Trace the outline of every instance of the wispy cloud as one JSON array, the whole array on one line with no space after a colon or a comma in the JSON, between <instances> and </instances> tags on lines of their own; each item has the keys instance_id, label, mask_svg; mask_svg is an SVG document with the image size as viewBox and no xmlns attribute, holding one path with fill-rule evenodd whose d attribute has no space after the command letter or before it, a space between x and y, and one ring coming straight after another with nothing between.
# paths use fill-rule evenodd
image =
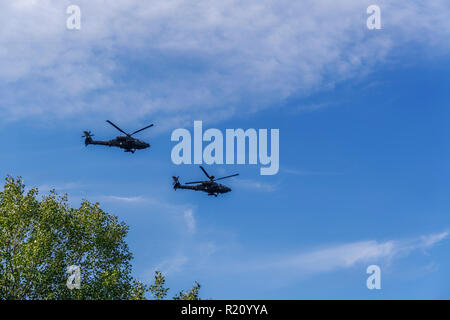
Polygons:
<instances>
[{"instance_id":1,"label":"wispy cloud","mask_svg":"<svg viewBox=\"0 0 450 320\"><path fill-rule=\"evenodd\" d=\"M248 179L239 179L239 183L238 187L241 187L247 189L253 189L255 190L268 192L272 192L276 191L277 187L275 184L262 182L254 180Z\"/></svg>"},{"instance_id":2,"label":"wispy cloud","mask_svg":"<svg viewBox=\"0 0 450 320\"><path fill-rule=\"evenodd\" d=\"M244 109L251 113L277 104L291 96L304 96L325 88L331 88L338 82L367 75L375 66L387 62L386 58L397 48L415 42L425 47L433 45L439 48L433 52L449 53L448 38L450 34L449 9L448 0L422 1L379 1L382 10L384 29L370 32L366 29L366 8L373 2L348 0L336 2L320 0L290 1L251 0L243 1L200 0L194 4L181 0L140 1L136 0L96 1L78 0L82 13L82 28L78 31L68 31L65 26L66 10L71 1L40 1L16 0L3 2L0 14L0 106L2 121L33 117L61 118L74 117L81 121L103 116L106 111L114 118L119 118L124 122L148 117L163 118L162 127L183 125L194 118L215 121L232 117ZM315 110L321 106L307 106L307 110Z\"/></svg>"},{"instance_id":3,"label":"wispy cloud","mask_svg":"<svg viewBox=\"0 0 450 320\"><path fill-rule=\"evenodd\" d=\"M294 115L297 114L308 113L324 109L330 106L328 105L330 104L321 103L319 104L315 104L303 105L292 107L290 108L289 113Z\"/></svg>"},{"instance_id":4,"label":"wispy cloud","mask_svg":"<svg viewBox=\"0 0 450 320\"><path fill-rule=\"evenodd\" d=\"M185 256L181 255L177 255L175 256L167 259L163 261L157 265L153 268L149 270L150 275L150 279L153 275L155 271L161 271L164 275L170 274L177 273L182 271L184 266L188 263L189 259Z\"/></svg>"},{"instance_id":5,"label":"wispy cloud","mask_svg":"<svg viewBox=\"0 0 450 320\"><path fill-rule=\"evenodd\" d=\"M156 270L160 271L166 274L184 273L188 270L196 270L199 265L202 270L206 265L210 265L211 259L214 259L214 255L217 249L217 248L214 242L201 240L202 241L195 240L195 241L183 244L174 255L164 259L159 263L145 271L143 276L146 278L150 278Z\"/></svg>"},{"instance_id":6,"label":"wispy cloud","mask_svg":"<svg viewBox=\"0 0 450 320\"><path fill-rule=\"evenodd\" d=\"M170 211L184 211L190 207L187 205L181 205L175 204L169 201L165 201L164 199L146 195L123 196L121 195L103 195L98 197L107 202L108 201L129 202L151 204L151 205L166 209Z\"/></svg>"},{"instance_id":7,"label":"wispy cloud","mask_svg":"<svg viewBox=\"0 0 450 320\"><path fill-rule=\"evenodd\" d=\"M374 240L349 243L316 250L304 253L295 253L282 257L278 257L275 262L258 263L256 268L261 269L285 269L294 270L309 274L312 273L325 272L352 267L359 263L380 262L391 261L396 258L404 257L416 250L422 250L430 248L440 242L449 237L449 232L442 232L442 233L423 236L415 239L403 240L391 240L383 242L378 242ZM271 258L265 261L273 261Z\"/></svg>"},{"instance_id":8,"label":"wispy cloud","mask_svg":"<svg viewBox=\"0 0 450 320\"><path fill-rule=\"evenodd\" d=\"M189 249L185 248L179 253L170 258L164 260L149 271L159 270L172 273L185 272L195 272L221 274L235 274L244 275L252 282L255 278L269 281L268 285L278 285L289 282L293 279L306 278L321 274L343 270L367 264L389 265L401 259L405 259L415 251L425 252L450 237L450 233L446 231L441 233L433 234L410 239L390 240L380 242L375 240L353 242L336 245L326 245L316 249L312 249L302 252L264 254L260 255L253 252L246 252L242 246L230 251L222 246L217 247L212 243L195 242ZM424 272L428 273L438 269L438 265L433 262L428 264ZM267 279L268 274L278 274L276 278ZM272 280L277 280L276 284Z\"/></svg>"},{"instance_id":9,"label":"wispy cloud","mask_svg":"<svg viewBox=\"0 0 450 320\"><path fill-rule=\"evenodd\" d=\"M189 209L184 211L184 219L186 223L187 230L191 233L195 233L196 225L195 220L192 209Z\"/></svg>"},{"instance_id":10,"label":"wispy cloud","mask_svg":"<svg viewBox=\"0 0 450 320\"><path fill-rule=\"evenodd\" d=\"M63 192L69 190L79 189L85 186L85 185L80 182L65 182L67 183L55 184L43 184L39 186L38 185L38 190L43 193L48 193L49 191L54 189L55 191L59 192Z\"/></svg>"},{"instance_id":11,"label":"wispy cloud","mask_svg":"<svg viewBox=\"0 0 450 320\"><path fill-rule=\"evenodd\" d=\"M442 232L442 233L425 236L419 237L421 238L417 241L424 247L428 247L432 246L437 243L445 239L449 236L449 232Z\"/></svg>"},{"instance_id":12,"label":"wispy cloud","mask_svg":"<svg viewBox=\"0 0 450 320\"><path fill-rule=\"evenodd\" d=\"M301 170L288 168L281 168L280 171L288 174L297 175L325 175L323 176L330 175L343 175L343 173L336 172L318 171Z\"/></svg>"},{"instance_id":13,"label":"wispy cloud","mask_svg":"<svg viewBox=\"0 0 450 320\"><path fill-rule=\"evenodd\" d=\"M131 203L137 203L144 202L146 199L144 197L138 196L129 197L121 196L117 196L109 195L107 196L103 196L104 199L113 201Z\"/></svg>"},{"instance_id":14,"label":"wispy cloud","mask_svg":"<svg viewBox=\"0 0 450 320\"><path fill-rule=\"evenodd\" d=\"M184 204L175 204L169 201L166 201L161 198L157 198L149 196L125 196L109 195L105 195L100 197L104 201L121 202L126 204L141 205L149 206L150 205L154 208L158 208L162 210L165 216L169 215L175 217L178 221L182 221L181 228L185 231L190 235L196 234L196 222L194 214L194 208L192 205Z\"/></svg>"}]
</instances>

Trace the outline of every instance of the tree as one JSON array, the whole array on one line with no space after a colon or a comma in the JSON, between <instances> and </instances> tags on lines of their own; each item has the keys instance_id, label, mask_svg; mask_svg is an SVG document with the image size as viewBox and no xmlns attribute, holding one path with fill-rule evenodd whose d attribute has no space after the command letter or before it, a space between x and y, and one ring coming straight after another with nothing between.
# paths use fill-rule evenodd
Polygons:
<instances>
[{"instance_id":1,"label":"tree","mask_svg":"<svg viewBox=\"0 0 450 320\"><path fill-rule=\"evenodd\" d=\"M169 289L165 287L165 278L163 274L159 271L155 271L154 284L149 286L149 290L156 300L162 300L167 296ZM199 296L200 284L197 282L195 282L194 286L188 291L183 290L173 297L174 300L201 300Z\"/></svg>"},{"instance_id":2,"label":"tree","mask_svg":"<svg viewBox=\"0 0 450 320\"><path fill-rule=\"evenodd\" d=\"M161 272L159 271L155 271L155 275L154 284L153 284L149 286L149 290L156 300L161 300L165 298L166 297L169 290L168 288L165 288L165 278Z\"/></svg>"},{"instance_id":3,"label":"tree","mask_svg":"<svg viewBox=\"0 0 450 320\"><path fill-rule=\"evenodd\" d=\"M183 290L179 293L172 299L176 300L201 300L199 297L199 292L201 285L197 282L195 282L194 286L188 291L186 292Z\"/></svg>"},{"instance_id":4,"label":"tree","mask_svg":"<svg viewBox=\"0 0 450 320\"><path fill-rule=\"evenodd\" d=\"M53 190L39 202L37 188L33 188L26 192L22 179L8 176L5 182L4 189L0 194L0 299L144 299L147 292L152 293L156 299L162 299L166 297L168 289L164 289L165 279L161 273L156 272L154 285L147 286L132 277L132 255L125 240L129 227L116 217L101 210L99 203L92 204L85 199L77 210L68 204L67 195L60 196ZM80 288L70 290L67 285L69 274L66 273L69 266L77 266L81 272Z\"/></svg>"}]
</instances>

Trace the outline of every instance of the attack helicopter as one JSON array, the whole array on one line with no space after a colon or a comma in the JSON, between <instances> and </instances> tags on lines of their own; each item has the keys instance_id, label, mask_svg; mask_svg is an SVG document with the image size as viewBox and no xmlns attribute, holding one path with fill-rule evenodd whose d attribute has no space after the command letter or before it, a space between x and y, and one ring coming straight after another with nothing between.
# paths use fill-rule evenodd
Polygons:
<instances>
[{"instance_id":1,"label":"attack helicopter","mask_svg":"<svg viewBox=\"0 0 450 320\"><path fill-rule=\"evenodd\" d=\"M96 145L103 145L113 147L118 147L122 149L126 152L129 152L133 153L137 150L145 149L151 146L147 143L133 137L132 136L137 133L149 128L153 126L153 124L151 124L130 134L124 131L112 122L109 120L105 121L122 133L126 136L119 136L114 139L105 141L96 141L91 138L94 136L90 131L84 131L84 136L81 136L85 138L85 146L88 146L89 144Z\"/></svg>"},{"instance_id":2,"label":"attack helicopter","mask_svg":"<svg viewBox=\"0 0 450 320\"><path fill-rule=\"evenodd\" d=\"M209 196L213 196L217 197L219 193L220 194L231 192L231 188L221 184L214 182L216 181L236 176L240 174L235 174L219 178L215 178L214 176L210 176L202 166L199 167L208 178L210 180L203 181L199 181L187 182L183 186L179 181L179 177L172 176L174 182L173 187L175 190L180 189L188 189L198 191L202 191L208 193ZM193 186L190 185L197 184Z\"/></svg>"}]
</instances>

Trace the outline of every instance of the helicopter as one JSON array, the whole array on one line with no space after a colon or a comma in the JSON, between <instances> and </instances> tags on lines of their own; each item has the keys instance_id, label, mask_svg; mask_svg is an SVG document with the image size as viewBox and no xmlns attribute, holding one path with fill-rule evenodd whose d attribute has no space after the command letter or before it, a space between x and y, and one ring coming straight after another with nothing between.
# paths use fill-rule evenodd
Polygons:
<instances>
[{"instance_id":1,"label":"helicopter","mask_svg":"<svg viewBox=\"0 0 450 320\"><path fill-rule=\"evenodd\" d=\"M133 153L137 150L149 148L151 145L138 139L131 137L135 134L149 128L153 126L153 124L151 124L130 134L124 131L112 122L108 120L105 121L111 125L119 131L126 135L124 136L119 136L114 139L105 141L96 141L91 138L94 136L90 131L83 131L85 140L85 146L88 146L90 144L97 145L101 145L117 147L124 149L125 152L129 152Z\"/></svg>"},{"instance_id":2,"label":"helicopter","mask_svg":"<svg viewBox=\"0 0 450 320\"><path fill-rule=\"evenodd\" d=\"M208 178L210 180L203 181L199 181L187 182L183 186L179 181L179 177L172 176L174 183L173 187L175 190L180 189L188 189L198 191L202 191L208 193L209 196L213 196L217 197L219 193L220 194L231 192L231 188L215 182L215 181L240 175L239 174L235 174L219 178L215 178L214 176L210 176L201 165L200 168ZM190 184L198 184L191 187Z\"/></svg>"}]
</instances>

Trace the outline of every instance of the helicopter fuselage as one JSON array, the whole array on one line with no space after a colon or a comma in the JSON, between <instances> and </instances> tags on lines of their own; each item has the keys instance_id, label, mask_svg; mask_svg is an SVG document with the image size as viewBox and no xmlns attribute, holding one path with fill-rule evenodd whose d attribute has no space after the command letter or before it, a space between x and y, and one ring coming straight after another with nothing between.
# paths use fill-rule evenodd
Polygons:
<instances>
[{"instance_id":1,"label":"helicopter fuselage","mask_svg":"<svg viewBox=\"0 0 450 320\"><path fill-rule=\"evenodd\" d=\"M209 195L213 195L217 197L218 194L222 194L227 193L231 191L231 188L228 187L224 185L214 182L209 181L205 181L196 185L183 185L179 183L176 183L174 187L176 189L186 189L205 192Z\"/></svg>"},{"instance_id":2,"label":"helicopter fuselage","mask_svg":"<svg viewBox=\"0 0 450 320\"><path fill-rule=\"evenodd\" d=\"M119 136L114 139L105 141L98 141L90 139L86 139L86 145L92 144L93 145L103 145L113 147L118 147L125 150L125 152L130 152L134 153L137 150L145 149L151 146L149 144L138 139L136 139L132 137L123 136Z\"/></svg>"},{"instance_id":3,"label":"helicopter fuselage","mask_svg":"<svg viewBox=\"0 0 450 320\"><path fill-rule=\"evenodd\" d=\"M240 175L239 174L235 174L223 177L217 178L214 176L210 176L201 165L200 168L209 180L203 181L198 181L186 182L183 186L179 181L179 177L175 176L172 176L173 182L173 187L175 190L180 189L186 189L205 192L216 197L220 194L227 193L232 189L215 181L233 177Z\"/></svg>"},{"instance_id":4,"label":"helicopter fuselage","mask_svg":"<svg viewBox=\"0 0 450 320\"><path fill-rule=\"evenodd\" d=\"M147 129L153 126L153 124L149 125L134 132L130 134L126 132L109 120L105 121L125 135L121 136L117 136L115 139L104 141L99 140L97 141L92 139L92 135L90 131L84 131L83 134L85 138L85 145L88 146L89 144L98 145L103 145L113 147L118 147L122 149L126 152L130 152L133 153L137 150L145 149L151 146L149 144L133 137L132 136L137 133Z\"/></svg>"}]
</instances>

